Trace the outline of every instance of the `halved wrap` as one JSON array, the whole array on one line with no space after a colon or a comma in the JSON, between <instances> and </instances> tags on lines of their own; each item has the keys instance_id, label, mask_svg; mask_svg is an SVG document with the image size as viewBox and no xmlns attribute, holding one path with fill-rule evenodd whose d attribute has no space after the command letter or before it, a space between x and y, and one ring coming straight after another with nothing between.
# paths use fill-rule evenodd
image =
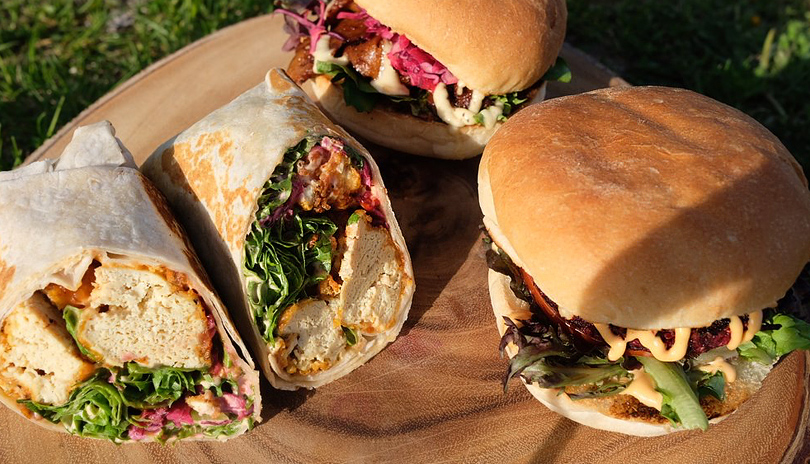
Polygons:
<instances>
[{"instance_id":1,"label":"halved wrap","mask_svg":"<svg viewBox=\"0 0 810 464\"><path fill-rule=\"evenodd\" d=\"M119 442L188 439L225 439L244 433L258 420L261 406L258 375L233 325L177 222L173 219L163 197L137 169L129 153L115 137L109 121L78 128L59 160L39 161L15 171L0 173L0 402L45 428Z\"/></svg>"},{"instance_id":2,"label":"halved wrap","mask_svg":"<svg viewBox=\"0 0 810 464\"><path fill-rule=\"evenodd\" d=\"M366 150L318 111L306 95L280 70L270 70L264 81L159 147L145 163L142 170L162 190L187 230L230 310L250 335L265 374L274 387L283 389L314 388L345 375L366 362L396 338L408 314L414 288L410 258L377 166Z\"/></svg>"}]
</instances>

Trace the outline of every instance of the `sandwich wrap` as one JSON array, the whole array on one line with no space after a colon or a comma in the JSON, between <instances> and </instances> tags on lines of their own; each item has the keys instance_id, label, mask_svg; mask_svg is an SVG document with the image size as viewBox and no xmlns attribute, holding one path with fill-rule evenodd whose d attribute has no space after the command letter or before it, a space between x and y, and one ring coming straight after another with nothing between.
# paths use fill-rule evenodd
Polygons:
<instances>
[{"instance_id":1,"label":"sandwich wrap","mask_svg":"<svg viewBox=\"0 0 810 464\"><path fill-rule=\"evenodd\" d=\"M267 73L265 81L209 115L158 148L144 164L143 171L162 190L187 230L229 308L251 341L266 376L274 387L283 389L314 388L341 377L368 361L397 336L407 316L414 288L410 258L375 161L361 145L325 117L283 71L274 69Z\"/></svg>"},{"instance_id":2,"label":"sandwich wrap","mask_svg":"<svg viewBox=\"0 0 810 464\"><path fill-rule=\"evenodd\" d=\"M0 173L0 401L19 414L51 430L121 442L187 439L225 439L245 432L258 420L261 406L258 375L243 344L178 223L173 219L163 197L137 169L131 156L115 137L112 125L107 121L79 128L59 159L39 161L14 171Z\"/></svg>"}]
</instances>

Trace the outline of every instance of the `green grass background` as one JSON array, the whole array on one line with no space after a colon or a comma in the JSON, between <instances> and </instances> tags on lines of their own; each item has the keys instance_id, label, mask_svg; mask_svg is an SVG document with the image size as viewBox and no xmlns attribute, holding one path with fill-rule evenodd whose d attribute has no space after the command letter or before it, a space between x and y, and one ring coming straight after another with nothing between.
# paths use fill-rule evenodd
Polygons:
<instances>
[{"instance_id":1,"label":"green grass background","mask_svg":"<svg viewBox=\"0 0 810 464\"><path fill-rule=\"evenodd\" d=\"M633 84L657 84L690 88L742 109L772 130L804 165L806 170L810 169L810 0L569 0L569 41L600 59ZM148 65L191 42L224 26L270 11L270 1L234 0L60 0L56 1L0 0L0 169L11 169L92 102Z\"/></svg>"}]
</instances>

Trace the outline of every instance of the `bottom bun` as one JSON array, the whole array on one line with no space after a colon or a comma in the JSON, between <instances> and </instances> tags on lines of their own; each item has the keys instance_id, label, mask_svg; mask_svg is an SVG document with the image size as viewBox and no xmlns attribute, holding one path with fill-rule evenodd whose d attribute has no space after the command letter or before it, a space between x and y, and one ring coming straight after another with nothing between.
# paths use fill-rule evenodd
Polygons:
<instances>
[{"instance_id":1,"label":"bottom bun","mask_svg":"<svg viewBox=\"0 0 810 464\"><path fill-rule=\"evenodd\" d=\"M311 88L307 89L322 109L335 121L357 135L379 145L399 151L415 155L445 159L458 160L470 158L481 154L485 145L502 124L498 122L492 127L488 129L480 125L474 125L457 128L443 122L429 122L410 115L378 108L364 114L345 104L342 90L339 86L333 85L328 77L321 75L311 81ZM546 83L543 83L531 103L536 103L545 99Z\"/></svg>"},{"instance_id":2,"label":"bottom bun","mask_svg":"<svg viewBox=\"0 0 810 464\"><path fill-rule=\"evenodd\" d=\"M651 437L684 430L672 426L667 419L660 416L654 417L642 411L651 409L645 407L634 398L628 395L616 395L607 397L574 401L564 394L559 394L557 389L542 388L535 384L528 384L521 378L529 392L538 400L551 410L581 424L598 429L631 435ZM739 373L736 381L726 386L726 401L721 402L713 400L704 405L704 411L711 417L710 424L715 424L726 418L757 391L771 367L750 362L730 360ZM489 269L488 279L490 296L499 332L502 336L506 328L502 316L506 316L515 321L528 319L531 315L528 304L515 296L510 287L510 277ZM511 343L506 350L511 359L516 353L517 348Z\"/></svg>"}]
</instances>

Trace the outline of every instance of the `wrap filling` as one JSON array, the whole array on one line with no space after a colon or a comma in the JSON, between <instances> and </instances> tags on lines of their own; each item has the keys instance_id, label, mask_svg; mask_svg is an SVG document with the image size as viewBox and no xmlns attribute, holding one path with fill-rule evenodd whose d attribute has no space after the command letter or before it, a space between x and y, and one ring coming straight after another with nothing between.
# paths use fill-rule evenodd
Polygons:
<instances>
[{"instance_id":1,"label":"wrap filling","mask_svg":"<svg viewBox=\"0 0 810 464\"><path fill-rule=\"evenodd\" d=\"M149 438L164 442L189 437L225 438L243 432L253 426L253 386L232 348L224 346L211 311L183 275L161 267L132 265L101 258L90 265L77 290L51 283L15 307L3 322L0 331L0 389L24 408L22 412L29 416L62 425L72 434L121 442Z\"/></svg>"}]
</instances>

